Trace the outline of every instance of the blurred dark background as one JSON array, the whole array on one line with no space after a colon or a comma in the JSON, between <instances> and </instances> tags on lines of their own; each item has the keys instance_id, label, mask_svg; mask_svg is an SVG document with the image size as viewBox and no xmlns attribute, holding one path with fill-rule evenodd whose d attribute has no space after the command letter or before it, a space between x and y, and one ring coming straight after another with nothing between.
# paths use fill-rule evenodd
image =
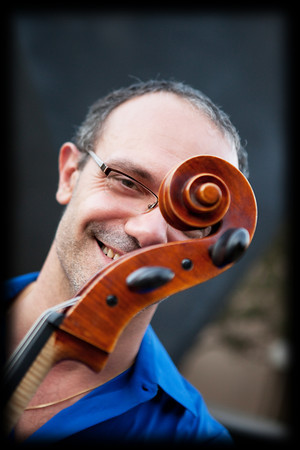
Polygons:
<instances>
[{"instance_id":1,"label":"blurred dark background","mask_svg":"<svg viewBox=\"0 0 300 450\"><path fill-rule=\"evenodd\" d=\"M10 217L9 226L10 255L6 275L12 276L40 269L52 241L62 210L55 200L57 181L57 158L60 145L71 138L75 129L82 121L90 104L113 89L129 84L137 79L170 78L185 82L203 91L227 112L236 126L249 153L250 181L256 194L259 208L258 228L252 245L239 264L218 278L185 292L162 304L153 321L153 326L177 365L193 343L196 335L222 311L230 299L230 294L251 267L255 266L275 239L287 227L285 201L289 175L286 124L287 107L286 92L289 65L287 48L288 24L285 15L275 10L221 13L197 10L158 13L152 12L98 11L68 12L38 11L16 12L11 16L11 55L12 117L9 168Z\"/></svg>"}]
</instances>

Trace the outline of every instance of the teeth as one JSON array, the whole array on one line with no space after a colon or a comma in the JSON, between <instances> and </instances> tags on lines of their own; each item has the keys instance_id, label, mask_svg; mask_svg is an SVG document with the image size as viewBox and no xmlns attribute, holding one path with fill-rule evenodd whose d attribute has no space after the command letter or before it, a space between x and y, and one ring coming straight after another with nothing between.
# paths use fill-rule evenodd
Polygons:
<instances>
[{"instance_id":1,"label":"teeth","mask_svg":"<svg viewBox=\"0 0 300 450\"><path fill-rule=\"evenodd\" d=\"M114 253L110 248L107 253L107 256L112 259L114 255Z\"/></svg>"},{"instance_id":2,"label":"teeth","mask_svg":"<svg viewBox=\"0 0 300 450\"><path fill-rule=\"evenodd\" d=\"M114 260L118 259L120 256L119 254L114 252L112 249L105 246L103 246L102 249L103 253L110 258Z\"/></svg>"}]
</instances>

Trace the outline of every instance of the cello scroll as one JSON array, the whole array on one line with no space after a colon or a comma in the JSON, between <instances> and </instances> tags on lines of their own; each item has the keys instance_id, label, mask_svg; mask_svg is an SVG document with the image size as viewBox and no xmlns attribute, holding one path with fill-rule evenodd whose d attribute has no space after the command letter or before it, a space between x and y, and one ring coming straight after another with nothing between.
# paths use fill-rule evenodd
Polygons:
<instances>
[{"instance_id":1,"label":"cello scroll","mask_svg":"<svg viewBox=\"0 0 300 450\"><path fill-rule=\"evenodd\" d=\"M206 227L214 224L221 220L228 210L230 203L230 192L225 181L219 176L223 165L223 159L220 165L217 164L219 158L206 156L200 156L189 159L169 172L161 184L159 195L159 205L164 218L177 229L183 230ZM212 167L212 161L215 163Z\"/></svg>"},{"instance_id":2,"label":"cello scroll","mask_svg":"<svg viewBox=\"0 0 300 450\"><path fill-rule=\"evenodd\" d=\"M250 185L241 172L232 165L217 156L202 155L188 159L170 171L162 181L159 194L159 207L166 221L176 228L183 230L197 229L217 224L226 216L227 212L232 213L234 209L238 213L241 225L247 216L256 218L256 201Z\"/></svg>"}]
</instances>

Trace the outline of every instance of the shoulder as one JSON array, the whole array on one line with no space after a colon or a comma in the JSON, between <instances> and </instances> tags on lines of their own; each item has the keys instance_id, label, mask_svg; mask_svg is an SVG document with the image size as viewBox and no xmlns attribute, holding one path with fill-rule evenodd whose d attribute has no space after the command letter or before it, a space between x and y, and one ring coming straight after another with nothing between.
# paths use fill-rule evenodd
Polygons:
<instances>
[{"instance_id":1,"label":"shoulder","mask_svg":"<svg viewBox=\"0 0 300 450\"><path fill-rule=\"evenodd\" d=\"M29 284L37 279L39 272L32 272L30 273L14 277L7 280L4 283L3 289L4 293L4 299L7 301L11 300L23 289Z\"/></svg>"}]
</instances>

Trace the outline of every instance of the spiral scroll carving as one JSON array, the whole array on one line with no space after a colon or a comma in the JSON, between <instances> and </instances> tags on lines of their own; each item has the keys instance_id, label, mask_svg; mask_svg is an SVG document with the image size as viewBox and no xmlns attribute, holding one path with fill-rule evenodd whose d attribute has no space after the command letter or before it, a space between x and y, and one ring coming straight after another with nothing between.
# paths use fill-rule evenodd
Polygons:
<instances>
[{"instance_id":1,"label":"spiral scroll carving","mask_svg":"<svg viewBox=\"0 0 300 450\"><path fill-rule=\"evenodd\" d=\"M191 158L176 167L167 174L161 185L159 193L159 203L161 211L166 221L176 228L182 230L188 230L202 228L214 225L222 220L230 207L232 199L232 193L239 189L240 181L245 179L241 172L231 164L221 158L205 155L195 157Z\"/></svg>"}]
</instances>

